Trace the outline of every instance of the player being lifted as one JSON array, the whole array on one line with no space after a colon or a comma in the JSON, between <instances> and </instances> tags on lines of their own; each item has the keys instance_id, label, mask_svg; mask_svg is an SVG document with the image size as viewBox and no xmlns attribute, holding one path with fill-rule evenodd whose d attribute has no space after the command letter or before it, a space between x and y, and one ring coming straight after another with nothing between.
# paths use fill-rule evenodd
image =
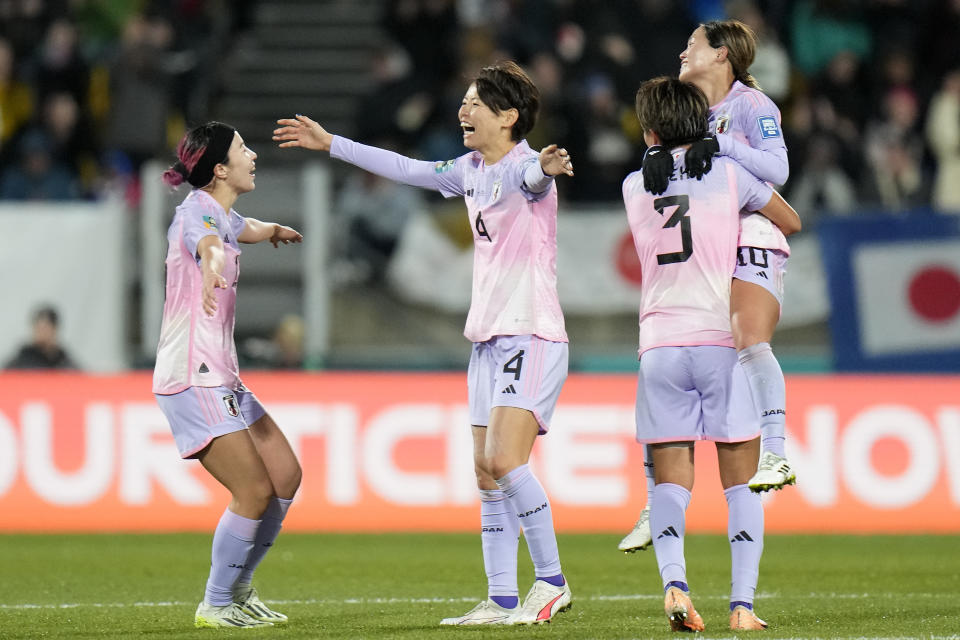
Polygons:
<instances>
[{"instance_id":1,"label":"player being lifted","mask_svg":"<svg viewBox=\"0 0 960 640\"><path fill-rule=\"evenodd\" d=\"M748 71L756 52L756 36L748 26L736 20L703 23L693 32L680 56L681 64L679 78L697 85L707 96L710 106L710 131L686 152L686 167L690 177L698 178L709 171L712 157L716 152L734 159L758 178L779 186L788 178L787 152L780 128L780 112L774 103L764 94ZM735 345L749 381L752 394L763 427L762 452L757 470L748 484L753 492L779 488L795 482L796 476L785 454L785 383L782 371L770 345L783 302L783 280L789 249L783 231L759 214L742 212L738 254L731 292L730 316ZM647 187L654 195L664 193L674 167L667 150L656 144L648 150L642 165ZM628 552L646 548L650 543L649 501L631 532L620 543L618 549ZM650 468L649 448L645 448L648 497L653 484L654 469Z\"/></svg>"},{"instance_id":2,"label":"player being lifted","mask_svg":"<svg viewBox=\"0 0 960 640\"><path fill-rule=\"evenodd\" d=\"M745 370L738 359L730 321L731 270L736 260L741 210L760 211L788 233L800 230L799 216L779 195L736 162L724 156L715 160L711 171L698 180L689 177L684 166L684 149L706 133L708 102L702 91L691 83L664 77L644 82L637 93L636 107L646 143L664 148L675 165L667 189L660 196L649 193L641 172L632 173L623 183L623 198L643 274L639 320L639 371L636 406L637 440L652 450L656 483L650 499L653 544L665 593L665 612L674 631L702 631L705 627L690 598L684 554L685 515L694 482L694 440L715 441L721 480L728 506L728 534L731 550L730 628L738 631L767 627L752 611L763 544L763 507L759 496L746 486L757 465L760 448L760 427Z\"/></svg>"},{"instance_id":3,"label":"player being lifted","mask_svg":"<svg viewBox=\"0 0 960 640\"><path fill-rule=\"evenodd\" d=\"M467 90L458 113L464 144L471 152L443 163L419 161L333 135L307 116L279 120L273 138L284 146L329 151L332 156L392 180L465 198L475 245L471 304L464 334L474 344L468 370L469 406L474 445L474 464L480 496L482 553L488 580L488 598L462 616L443 619L442 625L528 624L545 622L571 605L571 590L562 573L550 504L543 488L526 463L538 434L546 433L560 391L567 374L568 352L564 320L557 295L556 266L557 196L553 176L574 173L567 151L552 144L538 152L532 151L523 137L534 127L540 93L522 69L512 61L482 68ZM517 578L518 535L524 532L537 578L520 605Z\"/></svg>"}]
</instances>

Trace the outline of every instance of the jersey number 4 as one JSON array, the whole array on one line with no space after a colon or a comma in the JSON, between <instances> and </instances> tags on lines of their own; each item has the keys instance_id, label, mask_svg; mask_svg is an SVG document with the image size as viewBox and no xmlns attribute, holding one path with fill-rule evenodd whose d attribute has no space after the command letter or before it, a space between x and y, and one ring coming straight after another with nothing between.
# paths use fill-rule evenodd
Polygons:
<instances>
[{"instance_id":1,"label":"jersey number 4","mask_svg":"<svg viewBox=\"0 0 960 640\"><path fill-rule=\"evenodd\" d=\"M684 262L689 259L693 252L691 222L687 214L689 210L689 197L684 194L654 199L653 205L657 212L664 216L666 207L676 206L676 209L663 225L663 229L675 228L679 223L682 243L682 251L666 253L657 255L658 264L663 265Z\"/></svg>"}]
</instances>

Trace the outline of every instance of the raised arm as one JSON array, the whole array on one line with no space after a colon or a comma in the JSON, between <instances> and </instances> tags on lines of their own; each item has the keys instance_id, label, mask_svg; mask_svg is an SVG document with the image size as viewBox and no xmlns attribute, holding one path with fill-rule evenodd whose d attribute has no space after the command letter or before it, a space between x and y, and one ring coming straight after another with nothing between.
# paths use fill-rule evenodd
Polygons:
<instances>
[{"instance_id":1,"label":"raised arm","mask_svg":"<svg viewBox=\"0 0 960 640\"><path fill-rule=\"evenodd\" d=\"M247 217L243 231L237 236L237 240L242 243L253 244L266 240L270 241L274 247L278 247L280 243L287 244L291 242L300 243L304 237L294 229L275 223L270 223Z\"/></svg>"},{"instance_id":2,"label":"raised arm","mask_svg":"<svg viewBox=\"0 0 960 640\"><path fill-rule=\"evenodd\" d=\"M343 137L330 134L318 123L303 115L297 115L295 119L281 119L276 122L281 126L274 130L273 140L278 141L281 148L299 147L319 151L329 151L331 156L393 181L442 192L445 196L463 194L462 188L443 163L415 160L394 152L358 143Z\"/></svg>"},{"instance_id":3,"label":"raised arm","mask_svg":"<svg viewBox=\"0 0 960 640\"><path fill-rule=\"evenodd\" d=\"M793 208L779 193L774 190L768 203L758 211L772 221L782 232L786 237L801 230L802 224L799 216Z\"/></svg>"}]
</instances>

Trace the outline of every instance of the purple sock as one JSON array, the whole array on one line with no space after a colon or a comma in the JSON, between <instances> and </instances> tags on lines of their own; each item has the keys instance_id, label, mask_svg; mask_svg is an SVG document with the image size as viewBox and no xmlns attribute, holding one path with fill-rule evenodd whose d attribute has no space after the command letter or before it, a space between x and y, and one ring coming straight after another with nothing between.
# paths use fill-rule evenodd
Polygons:
<instances>
[{"instance_id":1,"label":"purple sock","mask_svg":"<svg viewBox=\"0 0 960 640\"><path fill-rule=\"evenodd\" d=\"M565 583L565 579L562 573L553 576L543 577L537 577L537 580L541 580L546 582L554 586L558 587L562 587Z\"/></svg>"},{"instance_id":2,"label":"purple sock","mask_svg":"<svg viewBox=\"0 0 960 640\"><path fill-rule=\"evenodd\" d=\"M651 502L651 516L650 521L655 553L662 581L665 586L673 582L686 582L684 550L685 520L685 512L691 498L691 493L684 487L671 483L661 483L656 485Z\"/></svg>"},{"instance_id":3,"label":"purple sock","mask_svg":"<svg viewBox=\"0 0 960 640\"><path fill-rule=\"evenodd\" d=\"M500 606L507 609L515 609L519 604L519 596L490 596L488 598Z\"/></svg>"},{"instance_id":4,"label":"purple sock","mask_svg":"<svg viewBox=\"0 0 960 640\"><path fill-rule=\"evenodd\" d=\"M748 602L740 601L730 601L730 611L732 611L738 606L742 606L752 611L753 607L752 603Z\"/></svg>"},{"instance_id":5,"label":"purple sock","mask_svg":"<svg viewBox=\"0 0 960 640\"><path fill-rule=\"evenodd\" d=\"M539 578L561 574L561 569L558 549L549 501L541 484L525 464L514 469L496 481L517 515L534 565L535 576Z\"/></svg>"},{"instance_id":6,"label":"purple sock","mask_svg":"<svg viewBox=\"0 0 960 640\"><path fill-rule=\"evenodd\" d=\"M292 500L273 497L263 515L261 524L257 531L253 549L248 557L247 568L241 573L238 584L251 584L254 571L273 545L281 529L282 524Z\"/></svg>"},{"instance_id":7,"label":"purple sock","mask_svg":"<svg viewBox=\"0 0 960 640\"><path fill-rule=\"evenodd\" d=\"M678 588L685 592L689 592L689 588L687 583L683 581L671 581L664 586L664 591L668 590L669 588L674 587Z\"/></svg>"},{"instance_id":8,"label":"purple sock","mask_svg":"<svg viewBox=\"0 0 960 640\"><path fill-rule=\"evenodd\" d=\"M224 606L232 603L233 589L246 565L261 521L249 519L238 515L227 509L222 516L215 531L212 544L211 567L204 598L206 603L215 606Z\"/></svg>"},{"instance_id":9,"label":"purple sock","mask_svg":"<svg viewBox=\"0 0 960 640\"><path fill-rule=\"evenodd\" d=\"M481 538L484 566L488 581L488 596L503 607L512 608L517 605L503 604L500 599L516 602L518 598L517 567L518 542L520 528L517 516L507 500L502 490L480 490L481 506Z\"/></svg>"},{"instance_id":10,"label":"purple sock","mask_svg":"<svg viewBox=\"0 0 960 640\"><path fill-rule=\"evenodd\" d=\"M764 514L760 496L748 489L747 485L737 485L724 490L728 506L728 536L730 540L731 556L731 591L730 598L731 602L753 603L759 573L759 565L763 547L764 525Z\"/></svg>"}]
</instances>

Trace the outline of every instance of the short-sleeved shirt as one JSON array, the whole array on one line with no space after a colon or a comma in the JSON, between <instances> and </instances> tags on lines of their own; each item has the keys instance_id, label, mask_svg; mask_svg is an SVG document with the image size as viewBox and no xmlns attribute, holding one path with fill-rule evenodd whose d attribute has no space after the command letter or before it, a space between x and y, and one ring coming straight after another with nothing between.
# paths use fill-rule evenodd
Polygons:
<instances>
[{"instance_id":1,"label":"short-sleeved shirt","mask_svg":"<svg viewBox=\"0 0 960 640\"><path fill-rule=\"evenodd\" d=\"M241 385L236 349L233 337L240 250L237 238L245 227L245 219L233 209L226 211L206 192L198 189L190 192L177 209L168 231L168 251L166 259L166 294L153 383L153 392L164 395L177 393L191 386L238 389ZM225 256L223 275L228 284L227 289L214 289L218 307L213 316L208 316L202 307L202 273L197 248L201 238L216 234L223 241Z\"/></svg>"},{"instance_id":2,"label":"short-sleeved shirt","mask_svg":"<svg viewBox=\"0 0 960 640\"><path fill-rule=\"evenodd\" d=\"M733 346L729 317L731 275L735 267L740 209L756 210L766 205L772 196L772 189L734 161L722 156L715 159L713 169L700 180L688 179L682 169L684 148L673 149L675 180L671 180L666 192L658 197L645 190L642 173L638 171L629 175L623 183L623 195L630 226L643 273L640 308L640 353L652 348L666 346Z\"/></svg>"},{"instance_id":3,"label":"short-sleeved shirt","mask_svg":"<svg viewBox=\"0 0 960 640\"><path fill-rule=\"evenodd\" d=\"M474 256L472 294L464 335L473 342L484 342L497 335L533 335L556 342L568 342L557 290L556 260L557 252L557 193L554 183L541 193L530 192L525 186L524 175L531 163L539 162L539 154L521 140L497 163L488 166L479 152L471 152L457 158L440 162L417 161L394 153L359 144L335 135L330 155L394 180L438 191L446 197L464 196L474 239Z\"/></svg>"},{"instance_id":4,"label":"short-sleeved shirt","mask_svg":"<svg viewBox=\"0 0 960 640\"><path fill-rule=\"evenodd\" d=\"M734 139L755 149L764 150L786 149L781 129L781 113L771 99L762 92L735 81L723 100L710 108L709 122L711 131L719 135L731 135ZM789 256L789 246L781 230L763 215L748 211L741 212L740 246L749 246L780 250ZM764 180L762 167L744 166L756 176Z\"/></svg>"}]
</instances>

